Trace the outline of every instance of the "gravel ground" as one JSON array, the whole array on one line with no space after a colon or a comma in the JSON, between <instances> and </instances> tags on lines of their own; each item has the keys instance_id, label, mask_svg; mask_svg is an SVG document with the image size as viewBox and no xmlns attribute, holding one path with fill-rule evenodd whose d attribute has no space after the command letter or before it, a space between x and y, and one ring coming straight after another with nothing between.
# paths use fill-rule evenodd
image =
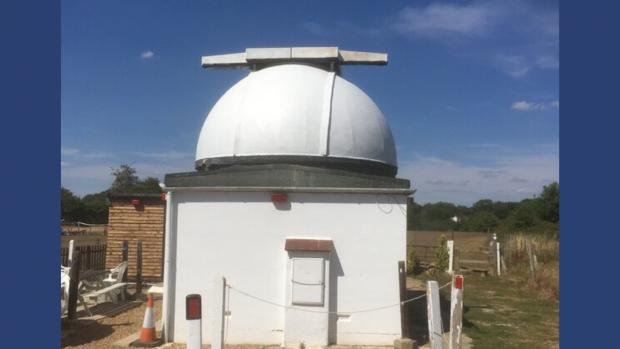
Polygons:
<instances>
[{"instance_id":1,"label":"gravel ground","mask_svg":"<svg viewBox=\"0 0 620 349\"><path fill-rule=\"evenodd\" d=\"M98 320L92 320L80 319L70 324L63 321L61 348L67 348L102 349L111 347L113 343L130 335L131 334L140 330L144 318L145 308L145 304L138 307L133 308L112 317L108 317ZM161 319L161 300L155 298L154 303L154 308L156 321Z\"/></svg>"}]
</instances>

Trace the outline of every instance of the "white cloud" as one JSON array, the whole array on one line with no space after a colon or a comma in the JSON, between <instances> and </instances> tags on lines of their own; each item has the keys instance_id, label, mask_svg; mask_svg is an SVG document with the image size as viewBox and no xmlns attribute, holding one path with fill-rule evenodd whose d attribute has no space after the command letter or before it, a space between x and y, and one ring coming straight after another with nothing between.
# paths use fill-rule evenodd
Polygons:
<instances>
[{"instance_id":1,"label":"white cloud","mask_svg":"<svg viewBox=\"0 0 620 349\"><path fill-rule=\"evenodd\" d=\"M409 33L423 37L434 38L449 35L476 36L483 35L489 30L494 12L490 7L480 3L476 3L465 5L432 3L424 7L407 7L400 11L397 21L393 27L402 33Z\"/></svg>"},{"instance_id":2,"label":"white cloud","mask_svg":"<svg viewBox=\"0 0 620 349\"><path fill-rule=\"evenodd\" d=\"M154 57L154 52L149 50L147 51L142 52L140 56L141 58L146 60L150 59Z\"/></svg>"},{"instance_id":3,"label":"white cloud","mask_svg":"<svg viewBox=\"0 0 620 349\"><path fill-rule=\"evenodd\" d=\"M552 108L559 108L559 101L555 100L547 103L541 102L530 102L522 100L515 102L511 105L511 110L522 111L537 111L546 110Z\"/></svg>"},{"instance_id":4,"label":"white cloud","mask_svg":"<svg viewBox=\"0 0 620 349\"><path fill-rule=\"evenodd\" d=\"M534 104L526 101L517 101L519 102L515 102L511 105L511 109L519 111L529 111L534 109L535 108Z\"/></svg>"},{"instance_id":5,"label":"white cloud","mask_svg":"<svg viewBox=\"0 0 620 349\"><path fill-rule=\"evenodd\" d=\"M79 149L67 147L61 147L61 157L66 158L77 158L86 160L93 159L97 159L108 158L112 156L110 153L102 152L84 152Z\"/></svg>"},{"instance_id":6,"label":"white cloud","mask_svg":"<svg viewBox=\"0 0 620 349\"><path fill-rule=\"evenodd\" d=\"M518 0L507 2L484 0L474 0L466 2L451 2L439 0L430 4L405 7L393 16L391 29L409 38L430 40L453 49L456 56L477 58L488 63L512 77L521 78L536 69L558 69L559 25L559 17L557 6L542 4L536 1Z\"/></svg>"},{"instance_id":7,"label":"white cloud","mask_svg":"<svg viewBox=\"0 0 620 349\"><path fill-rule=\"evenodd\" d=\"M74 148L61 147L61 155L64 156L74 156L78 154L79 154L79 150Z\"/></svg>"},{"instance_id":8,"label":"white cloud","mask_svg":"<svg viewBox=\"0 0 620 349\"><path fill-rule=\"evenodd\" d=\"M410 160L401 162L398 176L412 180L412 187L417 190L414 196L416 202L422 203L444 201L469 205L480 199L487 198L504 201L517 201L540 193L543 186L559 178L559 158L557 153L543 153L541 154L528 154L505 156L492 161L492 165L482 166L470 165L427 156L417 156Z\"/></svg>"},{"instance_id":9,"label":"white cloud","mask_svg":"<svg viewBox=\"0 0 620 349\"><path fill-rule=\"evenodd\" d=\"M305 21L301 23L301 27L305 30L315 35L322 36L327 34L328 32L325 27L321 24L316 22L310 21Z\"/></svg>"},{"instance_id":10,"label":"white cloud","mask_svg":"<svg viewBox=\"0 0 620 349\"><path fill-rule=\"evenodd\" d=\"M524 57L516 55L509 55L499 54L495 56L495 62L499 69L505 73L515 78L520 78L527 74L530 70L530 65Z\"/></svg>"},{"instance_id":11,"label":"white cloud","mask_svg":"<svg viewBox=\"0 0 620 349\"><path fill-rule=\"evenodd\" d=\"M541 56L543 57L539 57L536 61L536 63L540 68L547 69L558 69L559 67L559 61L557 57L553 56Z\"/></svg>"},{"instance_id":12,"label":"white cloud","mask_svg":"<svg viewBox=\"0 0 620 349\"><path fill-rule=\"evenodd\" d=\"M170 160L189 159L194 157L194 153L185 152L169 151L164 152L133 152L132 154L142 157L161 160Z\"/></svg>"}]
</instances>

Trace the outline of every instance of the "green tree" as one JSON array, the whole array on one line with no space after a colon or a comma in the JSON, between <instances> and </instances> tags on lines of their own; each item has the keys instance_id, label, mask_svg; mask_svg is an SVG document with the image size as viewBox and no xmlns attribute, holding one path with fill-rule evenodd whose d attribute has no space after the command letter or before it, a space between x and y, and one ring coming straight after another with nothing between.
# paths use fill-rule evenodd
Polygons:
<instances>
[{"instance_id":1,"label":"green tree","mask_svg":"<svg viewBox=\"0 0 620 349\"><path fill-rule=\"evenodd\" d=\"M82 209L82 204L81 199L77 196L70 190L61 186L61 219L68 222L74 222L78 220Z\"/></svg>"},{"instance_id":2,"label":"green tree","mask_svg":"<svg viewBox=\"0 0 620 349\"><path fill-rule=\"evenodd\" d=\"M107 191L103 191L98 193L85 195L82 199L83 205L83 213L80 218L80 220L88 223L103 224L108 223L108 201L107 197L108 193Z\"/></svg>"},{"instance_id":3,"label":"green tree","mask_svg":"<svg viewBox=\"0 0 620 349\"><path fill-rule=\"evenodd\" d=\"M148 177L142 180L139 180L136 190L137 193L162 193L161 188L159 185L159 179L158 179L154 177Z\"/></svg>"},{"instance_id":4,"label":"green tree","mask_svg":"<svg viewBox=\"0 0 620 349\"><path fill-rule=\"evenodd\" d=\"M472 210L474 213L479 212L493 212L494 210L495 204L492 200L488 199L481 199L473 204L472 206Z\"/></svg>"},{"instance_id":5,"label":"green tree","mask_svg":"<svg viewBox=\"0 0 620 349\"><path fill-rule=\"evenodd\" d=\"M129 193L136 189L139 185L139 179L136 174L136 170L132 167L127 164L121 164L120 168L113 169L112 174L115 178L109 190L116 193Z\"/></svg>"},{"instance_id":6,"label":"green tree","mask_svg":"<svg viewBox=\"0 0 620 349\"><path fill-rule=\"evenodd\" d=\"M543 190L539 198L539 209L540 217L544 220L555 223L559 222L559 185L556 181L550 184L543 187Z\"/></svg>"},{"instance_id":7,"label":"green tree","mask_svg":"<svg viewBox=\"0 0 620 349\"><path fill-rule=\"evenodd\" d=\"M486 232L495 229L498 225L499 221L497 217L491 212L487 211L480 211L476 212L467 219L463 225L463 229L468 231Z\"/></svg>"},{"instance_id":8,"label":"green tree","mask_svg":"<svg viewBox=\"0 0 620 349\"><path fill-rule=\"evenodd\" d=\"M513 229L518 230L528 230L536 225L536 213L532 205L532 201L528 199L529 200L523 200L510 217L510 225Z\"/></svg>"}]
</instances>

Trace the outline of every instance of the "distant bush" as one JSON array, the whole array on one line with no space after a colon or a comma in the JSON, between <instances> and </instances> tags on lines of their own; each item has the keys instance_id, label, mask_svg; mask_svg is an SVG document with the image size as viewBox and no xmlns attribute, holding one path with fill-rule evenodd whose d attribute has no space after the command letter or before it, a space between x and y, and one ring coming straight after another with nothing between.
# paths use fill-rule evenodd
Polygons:
<instances>
[{"instance_id":1,"label":"distant bush","mask_svg":"<svg viewBox=\"0 0 620 349\"><path fill-rule=\"evenodd\" d=\"M413 248L409 248L408 250L407 261L407 274L411 274L418 270L420 262L418 257L415 254Z\"/></svg>"},{"instance_id":2,"label":"distant bush","mask_svg":"<svg viewBox=\"0 0 620 349\"><path fill-rule=\"evenodd\" d=\"M449 262L449 255L447 245L447 239L445 235L440 235L439 247L436 253L435 264L437 271L443 272L447 270Z\"/></svg>"}]
</instances>

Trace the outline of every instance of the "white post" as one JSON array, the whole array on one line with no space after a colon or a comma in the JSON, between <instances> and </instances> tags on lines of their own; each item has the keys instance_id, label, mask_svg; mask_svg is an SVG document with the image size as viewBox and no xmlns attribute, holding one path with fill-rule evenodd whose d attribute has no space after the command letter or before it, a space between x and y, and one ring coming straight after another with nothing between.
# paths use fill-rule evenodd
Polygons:
<instances>
[{"instance_id":1,"label":"white post","mask_svg":"<svg viewBox=\"0 0 620 349\"><path fill-rule=\"evenodd\" d=\"M224 277L218 277L214 280L212 312L213 315L212 320L212 324L211 349L224 349L224 336L225 302L226 281Z\"/></svg>"},{"instance_id":2,"label":"white post","mask_svg":"<svg viewBox=\"0 0 620 349\"><path fill-rule=\"evenodd\" d=\"M162 321L164 342L172 342L174 338L174 314L175 288L174 288L176 276L176 225L172 221L176 214L173 210L174 209L173 200L174 199L173 192L168 191L166 195L165 226L165 250L164 259L163 292Z\"/></svg>"},{"instance_id":3,"label":"white post","mask_svg":"<svg viewBox=\"0 0 620 349\"><path fill-rule=\"evenodd\" d=\"M429 340L432 349L443 349L443 335L440 305L439 290L437 281L427 281L427 310L428 318Z\"/></svg>"},{"instance_id":4,"label":"white post","mask_svg":"<svg viewBox=\"0 0 620 349\"><path fill-rule=\"evenodd\" d=\"M447 243L447 247L449 255L449 261L448 272L449 274L453 274L453 270L454 252L454 241L452 240L448 240Z\"/></svg>"},{"instance_id":5,"label":"white post","mask_svg":"<svg viewBox=\"0 0 620 349\"><path fill-rule=\"evenodd\" d=\"M187 342L186 349L202 349L202 311L201 296L198 294L194 294L186 296L186 308L187 330Z\"/></svg>"},{"instance_id":6,"label":"white post","mask_svg":"<svg viewBox=\"0 0 620 349\"><path fill-rule=\"evenodd\" d=\"M463 275L455 275L453 279L451 291L450 323L450 334L449 349L461 349L463 304Z\"/></svg>"},{"instance_id":7,"label":"white post","mask_svg":"<svg viewBox=\"0 0 620 349\"><path fill-rule=\"evenodd\" d=\"M73 262L74 246L74 241L73 239L69 241L68 254L68 266L71 267Z\"/></svg>"},{"instance_id":8,"label":"white post","mask_svg":"<svg viewBox=\"0 0 620 349\"><path fill-rule=\"evenodd\" d=\"M500 254L500 243L498 242L496 242L496 255L497 275L500 276L501 276L501 271Z\"/></svg>"}]
</instances>

